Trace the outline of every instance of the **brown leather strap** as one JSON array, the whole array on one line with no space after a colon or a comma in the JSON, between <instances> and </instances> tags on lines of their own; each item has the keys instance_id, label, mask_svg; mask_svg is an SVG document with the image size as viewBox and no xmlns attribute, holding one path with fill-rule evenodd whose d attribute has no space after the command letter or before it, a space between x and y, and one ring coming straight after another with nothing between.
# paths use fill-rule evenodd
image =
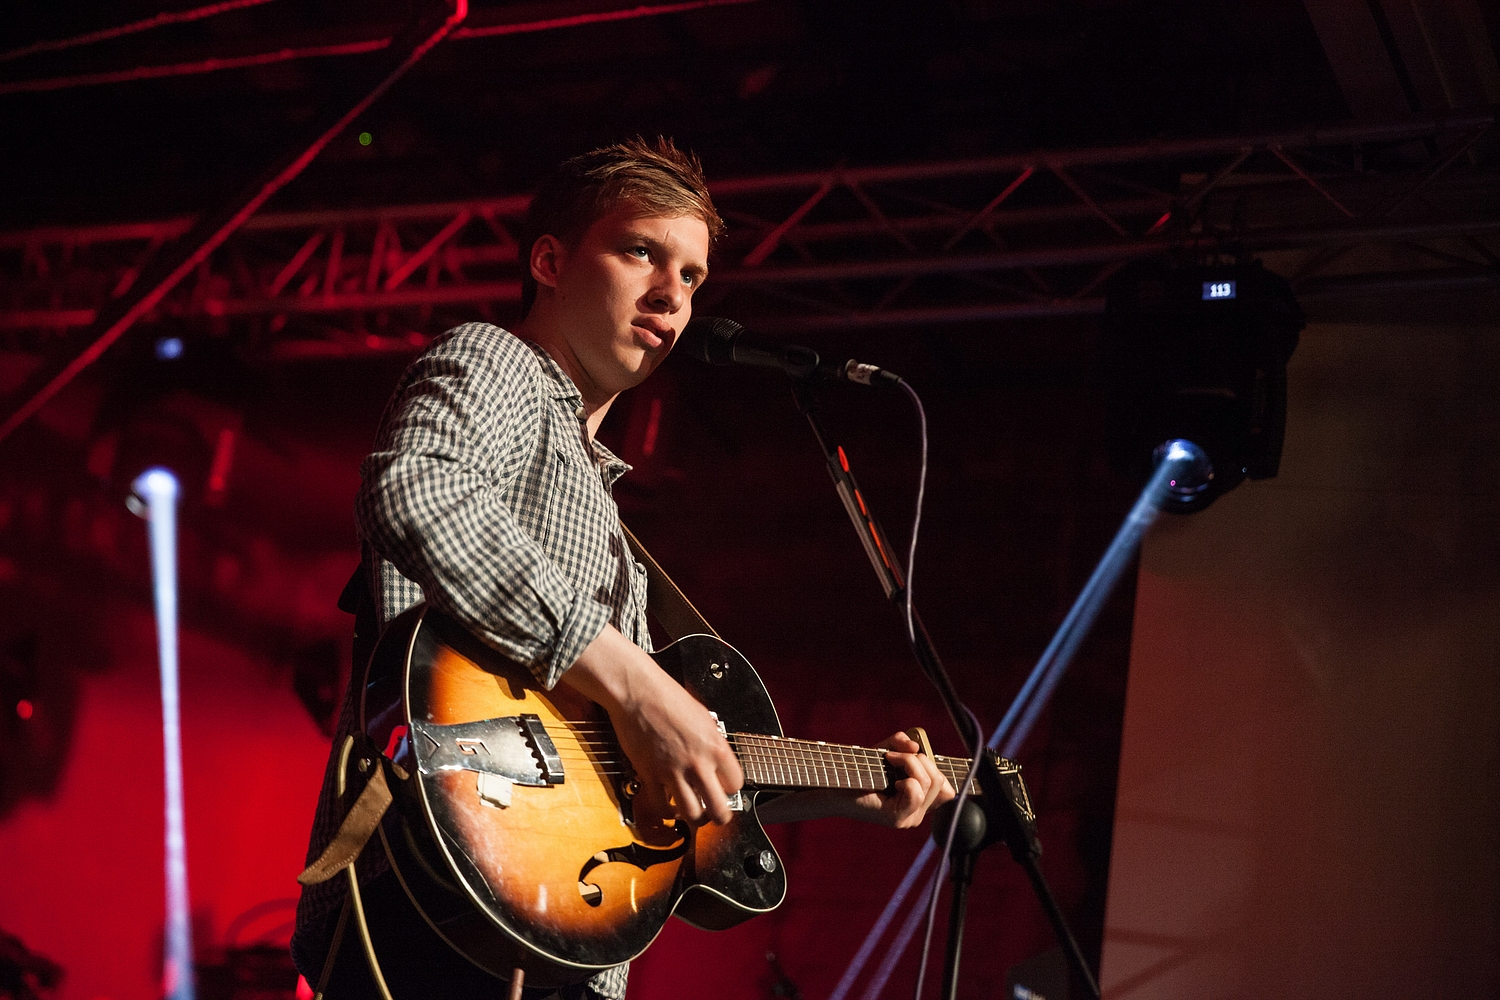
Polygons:
<instances>
[{"instance_id":1,"label":"brown leather strap","mask_svg":"<svg viewBox=\"0 0 1500 1000\"><path fill-rule=\"evenodd\" d=\"M648 578L648 610L673 640L694 634L705 634L721 638L622 521L621 529L634 555L645 567Z\"/></svg>"},{"instance_id":2,"label":"brown leather strap","mask_svg":"<svg viewBox=\"0 0 1500 1000\"><path fill-rule=\"evenodd\" d=\"M393 800L381 760L372 760L372 773L363 790L344 818L336 835L319 857L296 878L303 886L325 882L355 861ZM352 743L354 737L349 737L346 743ZM391 768L399 767L392 763Z\"/></svg>"}]
</instances>

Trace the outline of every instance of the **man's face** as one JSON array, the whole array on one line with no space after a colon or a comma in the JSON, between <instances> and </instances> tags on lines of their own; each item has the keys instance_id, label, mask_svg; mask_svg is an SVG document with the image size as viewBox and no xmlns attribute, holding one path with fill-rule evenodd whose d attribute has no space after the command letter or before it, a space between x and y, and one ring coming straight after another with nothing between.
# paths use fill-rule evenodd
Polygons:
<instances>
[{"instance_id":1,"label":"man's face","mask_svg":"<svg viewBox=\"0 0 1500 1000\"><path fill-rule=\"evenodd\" d=\"M692 216L641 216L639 207L623 202L594 222L571 250L557 244L554 271L537 277L552 286L559 331L575 364L564 364L586 398L597 404L643 381L663 359L690 318L692 295L707 273L709 230L702 220Z\"/></svg>"}]
</instances>

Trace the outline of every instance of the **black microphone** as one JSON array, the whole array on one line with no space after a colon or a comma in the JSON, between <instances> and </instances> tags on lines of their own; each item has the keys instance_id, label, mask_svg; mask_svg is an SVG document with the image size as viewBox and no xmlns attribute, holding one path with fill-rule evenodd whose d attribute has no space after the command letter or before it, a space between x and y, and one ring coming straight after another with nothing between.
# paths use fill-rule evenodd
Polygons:
<instances>
[{"instance_id":1,"label":"black microphone","mask_svg":"<svg viewBox=\"0 0 1500 1000\"><path fill-rule=\"evenodd\" d=\"M895 386L902 381L895 373L851 359L841 363L825 361L812 348L773 341L747 329L731 319L697 315L690 321L678 337L676 348L703 362L713 365L740 365L780 369L794 379L805 380L819 379L848 381L871 386Z\"/></svg>"}]
</instances>

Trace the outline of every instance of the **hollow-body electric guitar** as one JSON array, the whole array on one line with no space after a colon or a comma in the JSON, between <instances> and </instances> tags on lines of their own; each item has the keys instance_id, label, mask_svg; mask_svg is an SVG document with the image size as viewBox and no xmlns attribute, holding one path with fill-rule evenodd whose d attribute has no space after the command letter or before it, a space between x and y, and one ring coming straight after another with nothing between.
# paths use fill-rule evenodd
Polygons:
<instances>
[{"instance_id":1,"label":"hollow-body electric guitar","mask_svg":"<svg viewBox=\"0 0 1500 1000\"><path fill-rule=\"evenodd\" d=\"M659 664L715 714L745 773L744 789L731 798L732 821L698 828L674 821L666 804L641 789L602 709L563 685L544 691L529 671L505 659L440 612L421 605L391 622L367 668L360 721L365 735L393 762L395 806L383 819L379 834L396 874L423 918L463 956L504 979L524 968L528 985L557 986L576 982L640 955L672 914L705 929L725 929L778 906L786 893L785 872L753 808L760 792L820 788L883 791L905 774L887 764L882 750L783 738L774 707L753 667L734 649L711 635L687 636L653 655ZM939 768L957 788L968 772L969 760L934 756Z\"/></svg>"}]
</instances>

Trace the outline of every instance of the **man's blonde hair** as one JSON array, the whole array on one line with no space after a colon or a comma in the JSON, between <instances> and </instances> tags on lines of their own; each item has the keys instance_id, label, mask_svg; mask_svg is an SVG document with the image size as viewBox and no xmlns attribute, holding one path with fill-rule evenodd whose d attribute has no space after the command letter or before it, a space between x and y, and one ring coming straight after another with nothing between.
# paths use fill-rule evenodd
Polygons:
<instances>
[{"instance_id":1,"label":"man's blonde hair","mask_svg":"<svg viewBox=\"0 0 1500 1000\"><path fill-rule=\"evenodd\" d=\"M713 204L697 156L677 149L671 139L660 136L650 142L640 137L594 150L564 161L540 188L528 208L521 235L522 274L522 317L529 313L537 294L537 285L529 269L529 255L537 240L548 234L574 248L590 225L624 201L640 207L643 215L690 216L700 219L708 227L711 247L726 229Z\"/></svg>"}]
</instances>

